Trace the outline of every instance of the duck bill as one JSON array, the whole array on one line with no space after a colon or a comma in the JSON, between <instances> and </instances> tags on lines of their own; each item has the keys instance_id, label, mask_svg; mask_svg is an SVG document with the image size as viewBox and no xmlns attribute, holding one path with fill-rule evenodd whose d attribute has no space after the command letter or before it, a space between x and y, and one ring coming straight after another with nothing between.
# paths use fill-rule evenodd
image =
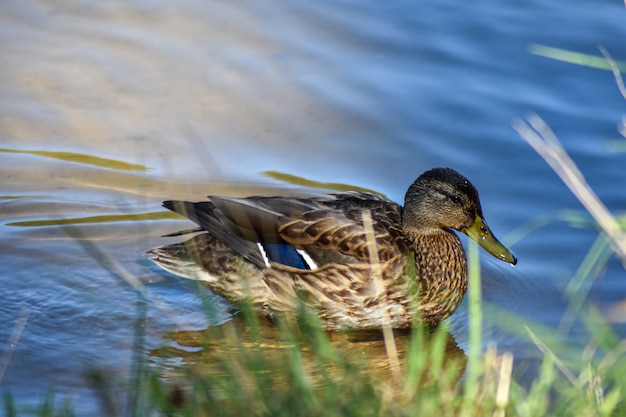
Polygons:
<instances>
[{"instance_id":1,"label":"duck bill","mask_svg":"<svg viewBox=\"0 0 626 417\"><path fill-rule=\"evenodd\" d=\"M515 265L517 262L516 256L505 246L498 241L489 228L483 218L478 214L473 224L470 227L460 230L466 234L488 252L495 257L505 262Z\"/></svg>"}]
</instances>

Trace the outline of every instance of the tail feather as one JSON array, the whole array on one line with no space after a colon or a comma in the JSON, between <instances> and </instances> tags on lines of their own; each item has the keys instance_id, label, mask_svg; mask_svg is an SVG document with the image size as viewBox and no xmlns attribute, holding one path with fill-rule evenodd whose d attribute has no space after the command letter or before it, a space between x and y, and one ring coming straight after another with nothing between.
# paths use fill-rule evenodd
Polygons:
<instances>
[{"instance_id":1,"label":"tail feather","mask_svg":"<svg viewBox=\"0 0 626 417\"><path fill-rule=\"evenodd\" d=\"M216 281L216 278L210 274L199 264L189 257L180 256L180 248L178 245L159 246L144 253L150 257L150 260L165 270L173 274L187 279L211 282Z\"/></svg>"},{"instance_id":2,"label":"tail feather","mask_svg":"<svg viewBox=\"0 0 626 417\"><path fill-rule=\"evenodd\" d=\"M241 236L236 225L222 215L212 202L201 202L195 203L183 201L164 201L163 206L190 219L199 225L206 231L249 261L262 268L265 267L265 263L255 242L248 240Z\"/></svg>"}]
</instances>

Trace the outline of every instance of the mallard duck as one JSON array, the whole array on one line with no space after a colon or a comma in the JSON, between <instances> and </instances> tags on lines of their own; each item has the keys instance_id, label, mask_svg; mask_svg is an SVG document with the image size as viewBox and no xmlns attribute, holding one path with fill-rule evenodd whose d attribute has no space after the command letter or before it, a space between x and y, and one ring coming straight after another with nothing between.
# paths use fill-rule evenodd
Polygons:
<instances>
[{"instance_id":1,"label":"mallard duck","mask_svg":"<svg viewBox=\"0 0 626 417\"><path fill-rule=\"evenodd\" d=\"M436 168L425 172L409 188L405 197L404 207L379 195L365 192L345 192L310 198L260 197L237 198L214 196L203 202L165 201L163 206L190 219L201 227L173 234L201 232L185 242L155 248L147 252L160 267L179 276L200 281L212 291L235 304L246 302L270 318L278 314L293 315L302 304L317 314L328 330L379 328L386 325L396 328L408 328L417 323L434 325L448 317L459 307L467 288L467 265L462 242L453 230L465 233L496 258L514 265L517 261L515 255L495 238L484 220L477 190L467 178L450 168Z\"/></svg>"}]
</instances>

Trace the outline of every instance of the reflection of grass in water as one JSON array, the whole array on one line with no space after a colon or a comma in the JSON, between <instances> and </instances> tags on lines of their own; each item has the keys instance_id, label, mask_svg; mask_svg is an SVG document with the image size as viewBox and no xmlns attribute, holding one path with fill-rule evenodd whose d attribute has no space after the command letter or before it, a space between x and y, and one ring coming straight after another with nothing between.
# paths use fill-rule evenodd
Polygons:
<instances>
[{"instance_id":1,"label":"reflection of grass in water","mask_svg":"<svg viewBox=\"0 0 626 417\"><path fill-rule=\"evenodd\" d=\"M7 223L6 226L27 227L37 227L63 225L87 224L108 223L112 222L131 221L158 220L175 219L179 219L181 216L169 211L160 211L158 212L153 212L132 214L110 215L89 216L85 217L42 220L37 220L14 222Z\"/></svg>"},{"instance_id":2,"label":"reflection of grass in water","mask_svg":"<svg viewBox=\"0 0 626 417\"><path fill-rule=\"evenodd\" d=\"M79 153L54 151L30 150L23 150L0 148L0 152L5 153L15 153L35 155L50 158L71 162L108 168L111 169L123 171L140 171L144 172L149 170L149 168L145 166L112 159L109 159L91 155Z\"/></svg>"},{"instance_id":3,"label":"reflection of grass in water","mask_svg":"<svg viewBox=\"0 0 626 417\"><path fill-rule=\"evenodd\" d=\"M264 171L262 174L277 180L291 184L296 185L314 188L319 188L338 191L354 191L374 193L384 197L385 195L379 192L365 188L342 183L326 182L320 182L302 177L276 171Z\"/></svg>"}]
</instances>

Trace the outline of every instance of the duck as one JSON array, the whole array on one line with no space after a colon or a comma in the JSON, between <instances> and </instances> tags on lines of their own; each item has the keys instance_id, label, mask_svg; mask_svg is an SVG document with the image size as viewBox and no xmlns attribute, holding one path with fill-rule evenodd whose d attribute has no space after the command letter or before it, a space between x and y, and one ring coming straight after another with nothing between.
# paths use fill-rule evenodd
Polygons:
<instances>
[{"instance_id":1,"label":"duck","mask_svg":"<svg viewBox=\"0 0 626 417\"><path fill-rule=\"evenodd\" d=\"M477 190L467 178L451 168L433 168L421 174L407 190L403 206L376 193L349 191L313 197L277 197L255 196L243 198L210 195L204 202L164 201L164 207L189 219L199 227L166 235L171 236L195 234L186 241L157 247L146 252L159 267L178 276L199 281L210 290L236 306L244 302L260 314L272 319L279 316L294 317L302 307L318 316L323 327L331 331L377 329L387 326L396 329L406 329L421 325L436 325L454 313L461 303L468 286L468 268L463 244L456 232L464 233L497 259L512 265L517 263L517 257L493 235L484 218Z\"/></svg>"}]
</instances>

